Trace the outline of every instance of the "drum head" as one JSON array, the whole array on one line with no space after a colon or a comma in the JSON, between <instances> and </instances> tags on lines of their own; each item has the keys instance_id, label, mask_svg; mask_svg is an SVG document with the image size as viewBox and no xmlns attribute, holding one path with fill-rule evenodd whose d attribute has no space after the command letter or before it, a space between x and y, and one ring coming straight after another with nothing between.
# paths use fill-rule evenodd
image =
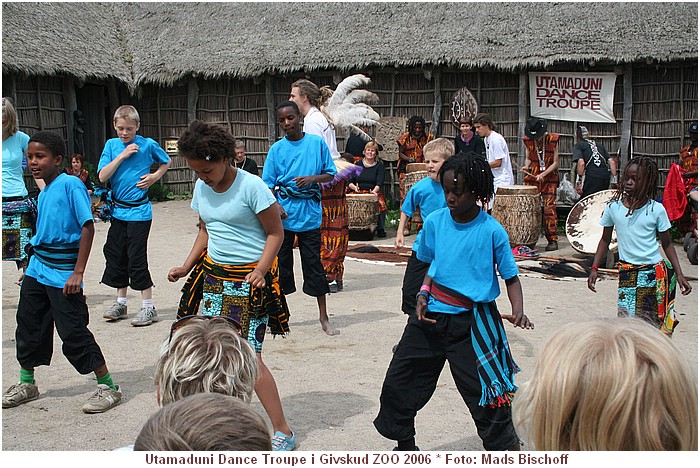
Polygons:
<instances>
[{"instance_id":1,"label":"drum head","mask_svg":"<svg viewBox=\"0 0 700 468\"><path fill-rule=\"evenodd\" d=\"M590 195L582 199L575 204L567 217L566 224L566 236L571 245L576 251L586 254L595 254L599 242L603 232L603 228L600 223L606 204L612 199L616 192L615 190L605 190ZM614 252L617 251L617 240L614 228L609 249Z\"/></svg>"}]
</instances>

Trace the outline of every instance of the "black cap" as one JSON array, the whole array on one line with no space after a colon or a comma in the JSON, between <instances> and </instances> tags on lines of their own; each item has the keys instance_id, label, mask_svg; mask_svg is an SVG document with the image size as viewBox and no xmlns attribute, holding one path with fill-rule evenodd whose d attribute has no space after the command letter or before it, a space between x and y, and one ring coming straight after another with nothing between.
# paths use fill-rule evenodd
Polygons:
<instances>
[{"instance_id":1,"label":"black cap","mask_svg":"<svg viewBox=\"0 0 700 468\"><path fill-rule=\"evenodd\" d=\"M546 133L547 129L547 124L546 120L539 118L534 117L530 117L527 121L525 128L525 135L531 139L535 140L541 137Z\"/></svg>"}]
</instances>

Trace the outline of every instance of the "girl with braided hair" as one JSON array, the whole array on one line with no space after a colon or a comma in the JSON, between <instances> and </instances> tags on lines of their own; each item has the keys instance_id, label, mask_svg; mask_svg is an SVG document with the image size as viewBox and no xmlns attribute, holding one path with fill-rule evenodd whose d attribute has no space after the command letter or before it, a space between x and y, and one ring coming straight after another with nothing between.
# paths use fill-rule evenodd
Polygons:
<instances>
[{"instance_id":1,"label":"girl with braided hair","mask_svg":"<svg viewBox=\"0 0 700 468\"><path fill-rule=\"evenodd\" d=\"M663 205L654 200L658 179L658 168L654 161L645 157L638 157L631 160L623 172L623 182L612 199L606 207L600 222L604 228L593 262L588 280L588 288L596 293L595 284L598 277L598 265L605 256L615 227L617 233L619 256L618 317L637 317L649 322L670 336L678 323L674 307L676 283L680 285L683 295L689 295L692 289L682 272L670 235L671 224ZM657 240L657 234L667 258L662 258Z\"/></svg>"},{"instance_id":2,"label":"girl with braided hair","mask_svg":"<svg viewBox=\"0 0 700 468\"><path fill-rule=\"evenodd\" d=\"M398 450L415 450L415 418L417 411L427 404L435 389L441 372L447 359L457 388L472 415L485 450L519 450L519 442L511 418L510 402L517 388L513 378L518 369L511 355L502 319L524 329L535 327L523 312L522 288L518 278L518 272L505 229L478 205L479 200L484 206L493 196L493 178L488 162L474 153L461 153L445 161L440 171L440 178L448 207L433 212L425 220L417 252L418 259L431 265L417 296L416 312L410 318L387 371L380 398L380 411L374 422L376 429L385 437L398 441ZM500 292L496 268L505 281L512 314L500 315L495 302Z\"/></svg>"}]
</instances>

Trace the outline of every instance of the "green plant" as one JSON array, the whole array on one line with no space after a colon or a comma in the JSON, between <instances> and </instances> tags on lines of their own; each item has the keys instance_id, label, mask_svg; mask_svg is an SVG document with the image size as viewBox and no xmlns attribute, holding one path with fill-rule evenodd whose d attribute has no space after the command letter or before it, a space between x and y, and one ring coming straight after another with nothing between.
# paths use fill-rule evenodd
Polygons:
<instances>
[{"instance_id":1,"label":"green plant","mask_svg":"<svg viewBox=\"0 0 700 468\"><path fill-rule=\"evenodd\" d=\"M155 183L149 188L147 193L150 201L164 201L176 199L172 192L168 189L166 185L161 183Z\"/></svg>"},{"instance_id":2,"label":"green plant","mask_svg":"<svg viewBox=\"0 0 700 468\"><path fill-rule=\"evenodd\" d=\"M400 210L396 209L392 210L388 210L387 212L386 221L386 227L390 227L394 228L398 227L399 222L400 218Z\"/></svg>"}]
</instances>

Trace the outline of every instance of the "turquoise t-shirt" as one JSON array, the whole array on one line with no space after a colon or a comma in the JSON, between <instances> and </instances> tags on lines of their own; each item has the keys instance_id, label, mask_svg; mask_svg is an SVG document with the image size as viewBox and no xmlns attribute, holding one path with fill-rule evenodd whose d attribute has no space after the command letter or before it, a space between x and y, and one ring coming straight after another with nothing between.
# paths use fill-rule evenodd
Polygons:
<instances>
[{"instance_id":1,"label":"turquoise t-shirt","mask_svg":"<svg viewBox=\"0 0 700 468\"><path fill-rule=\"evenodd\" d=\"M2 197L23 197L28 194L23 177L23 163L30 138L28 135L23 132L19 131L2 142Z\"/></svg>"},{"instance_id":2,"label":"turquoise t-shirt","mask_svg":"<svg viewBox=\"0 0 700 468\"><path fill-rule=\"evenodd\" d=\"M155 163L159 165L166 164L171 160L155 140L137 135L132 142L125 144L118 138L109 139L106 143L98 164L97 173L115 159L129 144L134 143L139 146L139 151L122 162L109 180L113 191L113 198L129 202L135 202L143 198L147 191L136 187L142 176L150 173L151 165ZM124 221L147 221L152 219L152 206L147 200L144 204L134 207L126 207L115 204L112 215L114 218Z\"/></svg>"},{"instance_id":3,"label":"turquoise t-shirt","mask_svg":"<svg viewBox=\"0 0 700 468\"><path fill-rule=\"evenodd\" d=\"M81 179L62 173L41 191L38 197L38 215L36 227L36 233L29 241L34 246L45 246L49 247L74 244L80 241L83 226L88 222L94 222L91 207L91 200ZM35 278L39 283L56 288L63 288L67 280L73 272L72 270L60 270L52 268L38 261L36 257L32 255L25 275Z\"/></svg>"},{"instance_id":4,"label":"turquoise t-shirt","mask_svg":"<svg viewBox=\"0 0 700 468\"><path fill-rule=\"evenodd\" d=\"M506 231L493 217L482 211L470 222L462 224L454 221L447 207L434 212L424 221L423 232L416 254L419 260L431 264L428 273L434 281L467 297L474 302L485 303L495 300L501 294L496 269L505 281L518 275L518 269L513 256ZM464 309L442 303L430 297L428 303L428 311L454 314L464 313Z\"/></svg>"},{"instance_id":5,"label":"turquoise t-shirt","mask_svg":"<svg viewBox=\"0 0 700 468\"><path fill-rule=\"evenodd\" d=\"M419 206L421 217L424 220L433 212L439 209L447 207L443 189L440 183L427 177L417 182L408 192L401 207L401 211L410 218ZM420 240L422 234L422 230L418 232L413 244L412 250L417 251L417 246Z\"/></svg>"},{"instance_id":6,"label":"turquoise t-shirt","mask_svg":"<svg viewBox=\"0 0 700 468\"><path fill-rule=\"evenodd\" d=\"M599 224L605 227L615 227L618 241L618 249L620 260L637 265L654 264L660 262L663 258L659 250L659 244L656 237L658 232L663 232L669 230L671 226L666 210L660 203L652 200L642 207L634 211L632 215L626 217L628 210L619 199L607 204Z\"/></svg>"},{"instance_id":7,"label":"turquoise t-shirt","mask_svg":"<svg viewBox=\"0 0 700 468\"><path fill-rule=\"evenodd\" d=\"M260 178L245 171L238 171L234 182L226 192L218 193L200 180L196 182L191 206L206 224L208 235L208 254L216 263L228 265L243 265L259 261L266 242L267 236L257 215L275 203L275 198L265 184Z\"/></svg>"},{"instance_id":8,"label":"turquoise t-shirt","mask_svg":"<svg viewBox=\"0 0 700 468\"><path fill-rule=\"evenodd\" d=\"M272 145L269 151L263 167L262 179L270 189L281 186L298 189L293 179L302 176L312 176L324 174L336 175L337 170L327 145L321 137L311 134L304 134L303 138L297 141L290 141L285 137ZM311 198L282 197L276 190L276 198L288 215L283 221L284 229L295 232L303 232L320 228L322 217L321 203Z\"/></svg>"}]
</instances>

